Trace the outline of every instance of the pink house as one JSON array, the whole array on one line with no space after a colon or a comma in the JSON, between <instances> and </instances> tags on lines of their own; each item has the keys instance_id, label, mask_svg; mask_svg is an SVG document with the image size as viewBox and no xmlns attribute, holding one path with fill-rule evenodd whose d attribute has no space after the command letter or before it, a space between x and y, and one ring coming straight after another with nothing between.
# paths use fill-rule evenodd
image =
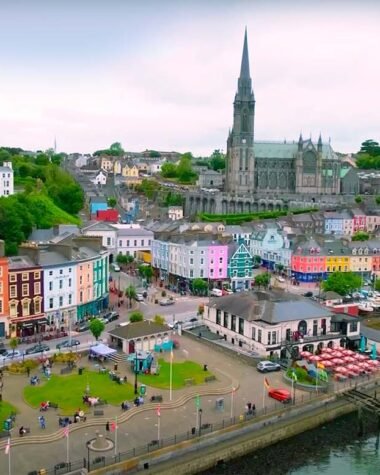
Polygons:
<instances>
[{"instance_id":1,"label":"pink house","mask_svg":"<svg viewBox=\"0 0 380 475\"><path fill-rule=\"evenodd\" d=\"M367 223L366 221L367 217L364 212L357 208L352 210L353 218L353 230L354 232L367 229Z\"/></svg>"},{"instance_id":2,"label":"pink house","mask_svg":"<svg viewBox=\"0 0 380 475\"><path fill-rule=\"evenodd\" d=\"M208 279L213 280L225 280L228 276L227 272L228 258L228 245L210 245L208 248Z\"/></svg>"},{"instance_id":3,"label":"pink house","mask_svg":"<svg viewBox=\"0 0 380 475\"><path fill-rule=\"evenodd\" d=\"M93 261L84 261L79 263L76 267L77 267L77 300L78 306L93 300Z\"/></svg>"}]
</instances>

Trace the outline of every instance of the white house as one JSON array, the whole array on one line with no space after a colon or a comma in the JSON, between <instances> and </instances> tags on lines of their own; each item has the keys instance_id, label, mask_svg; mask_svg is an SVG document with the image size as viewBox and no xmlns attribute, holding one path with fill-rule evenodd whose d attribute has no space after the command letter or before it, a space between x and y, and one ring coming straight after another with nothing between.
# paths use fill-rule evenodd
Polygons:
<instances>
[{"instance_id":1,"label":"white house","mask_svg":"<svg viewBox=\"0 0 380 475\"><path fill-rule=\"evenodd\" d=\"M2 166L0 166L0 196L8 196L14 194L14 174L12 166L12 162L4 162Z\"/></svg>"},{"instance_id":2,"label":"white house","mask_svg":"<svg viewBox=\"0 0 380 475\"><path fill-rule=\"evenodd\" d=\"M179 220L183 218L183 210L182 206L169 206L168 211L168 215L169 219L174 220Z\"/></svg>"},{"instance_id":3,"label":"white house","mask_svg":"<svg viewBox=\"0 0 380 475\"><path fill-rule=\"evenodd\" d=\"M92 183L96 184L97 185L105 185L107 181L107 173L103 170L99 170L98 172L92 180L91 178Z\"/></svg>"},{"instance_id":4,"label":"white house","mask_svg":"<svg viewBox=\"0 0 380 475\"><path fill-rule=\"evenodd\" d=\"M292 294L275 291L265 292L256 291L230 295L211 300L205 307L204 322L213 332L221 336L227 341L244 349L249 352L254 352L265 358L275 354L283 358L295 355L303 350L316 351L326 346L333 347L342 345L355 346L360 335L360 323L357 318L346 315L341 316L334 314L326 308L312 300Z\"/></svg>"},{"instance_id":5,"label":"white house","mask_svg":"<svg viewBox=\"0 0 380 475\"><path fill-rule=\"evenodd\" d=\"M116 235L116 254L131 255L136 258L138 251L151 251L152 243L154 235L153 232L146 229L137 224L116 224L112 226L117 230Z\"/></svg>"}]
</instances>

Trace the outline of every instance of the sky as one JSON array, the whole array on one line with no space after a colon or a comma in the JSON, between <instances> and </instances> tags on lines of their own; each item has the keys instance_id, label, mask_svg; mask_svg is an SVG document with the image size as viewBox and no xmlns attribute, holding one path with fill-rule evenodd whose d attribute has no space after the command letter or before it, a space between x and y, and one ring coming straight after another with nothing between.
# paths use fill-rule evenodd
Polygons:
<instances>
[{"instance_id":1,"label":"sky","mask_svg":"<svg viewBox=\"0 0 380 475\"><path fill-rule=\"evenodd\" d=\"M150 149L182 152L191 151L196 155L210 155L215 148L225 150L228 131L232 124L232 105L240 69L244 32L247 26L251 74L256 101L255 140L297 140L300 133L317 140L319 134L339 152L356 152L368 137L380 141L380 60L380 1L358 0L49 0L0 0L0 145L44 150L53 146L55 137L58 151L91 153L118 141L130 152Z\"/></svg>"}]
</instances>

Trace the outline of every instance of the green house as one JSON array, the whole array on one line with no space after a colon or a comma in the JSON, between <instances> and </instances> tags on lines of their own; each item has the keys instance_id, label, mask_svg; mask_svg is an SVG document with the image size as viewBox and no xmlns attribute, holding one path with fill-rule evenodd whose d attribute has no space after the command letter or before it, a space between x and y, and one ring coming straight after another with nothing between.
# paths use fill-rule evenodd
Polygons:
<instances>
[{"instance_id":1,"label":"green house","mask_svg":"<svg viewBox=\"0 0 380 475\"><path fill-rule=\"evenodd\" d=\"M228 254L229 258L228 263L228 276L230 280L232 289L235 290L246 290L251 288L251 283L253 279L253 269L254 259L246 245L243 242L230 244L228 247Z\"/></svg>"}]
</instances>

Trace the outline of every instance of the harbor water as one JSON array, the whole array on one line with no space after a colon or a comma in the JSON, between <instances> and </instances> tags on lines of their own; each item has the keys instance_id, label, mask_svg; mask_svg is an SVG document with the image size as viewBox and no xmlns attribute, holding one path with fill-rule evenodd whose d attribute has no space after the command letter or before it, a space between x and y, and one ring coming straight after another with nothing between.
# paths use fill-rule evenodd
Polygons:
<instances>
[{"instance_id":1,"label":"harbor water","mask_svg":"<svg viewBox=\"0 0 380 475\"><path fill-rule=\"evenodd\" d=\"M367 414L365 418L365 431L363 436L358 436L358 422L356 413L338 419L330 423L287 440L208 470L202 473L206 475L283 475L287 474L296 475L380 475L380 464L379 435L375 416Z\"/></svg>"}]
</instances>

